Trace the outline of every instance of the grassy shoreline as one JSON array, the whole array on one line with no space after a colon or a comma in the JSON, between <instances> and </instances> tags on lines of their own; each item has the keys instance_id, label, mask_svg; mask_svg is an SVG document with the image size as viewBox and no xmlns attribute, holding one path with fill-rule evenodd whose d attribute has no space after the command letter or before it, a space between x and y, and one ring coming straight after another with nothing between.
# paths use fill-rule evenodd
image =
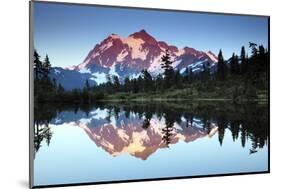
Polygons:
<instances>
[{"instance_id":1,"label":"grassy shoreline","mask_svg":"<svg viewBox=\"0 0 281 189\"><path fill-rule=\"evenodd\" d=\"M110 99L106 98L108 99L99 100L96 102L107 103L150 103L170 103L174 102L179 103L179 102L188 103L198 103L202 102L209 103L222 103L237 104L241 104L246 103L244 104L251 103L264 104L268 104L268 100L266 99L246 99L238 102L234 101L231 99L189 99L146 99L148 98L140 99L141 98L135 99L128 99L130 100L122 99Z\"/></svg>"},{"instance_id":2,"label":"grassy shoreline","mask_svg":"<svg viewBox=\"0 0 281 189\"><path fill-rule=\"evenodd\" d=\"M118 102L126 101L131 102L129 101L136 102L159 102L180 101L186 101L186 102L190 101L221 102L226 102L241 103L252 102L267 103L268 101L268 95L262 91L255 97L250 97L242 96L242 95L234 98L230 95L222 95L206 93L202 95L203 94L189 94L184 90L177 90L173 92L158 94L160 93L140 93L136 94L128 93L123 93L121 92L104 96L106 97L98 101L107 102L115 101Z\"/></svg>"}]
</instances>

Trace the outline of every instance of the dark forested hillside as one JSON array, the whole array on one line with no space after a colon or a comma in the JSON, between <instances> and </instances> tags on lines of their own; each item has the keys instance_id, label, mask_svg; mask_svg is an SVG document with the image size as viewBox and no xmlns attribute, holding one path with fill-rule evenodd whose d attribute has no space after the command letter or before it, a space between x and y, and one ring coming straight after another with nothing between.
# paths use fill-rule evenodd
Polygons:
<instances>
[{"instance_id":1,"label":"dark forested hillside","mask_svg":"<svg viewBox=\"0 0 281 189\"><path fill-rule=\"evenodd\" d=\"M97 85L92 86L86 78L83 87L70 90L65 90L63 86L54 79L49 76L51 65L48 55L41 61L38 53L34 51L34 90L35 102L58 102L83 104L103 100L123 100L127 101L134 100L165 100L169 99L182 100L230 100L234 102L251 101L267 101L268 95L269 65L269 51L262 46L252 43L248 43L251 50L251 57L246 54L244 45L241 49L240 55L233 53L232 57L228 60L224 60L223 53L221 49L218 55L218 59L216 71L212 72L208 63L204 64L200 72L194 73L190 67L186 67L185 72L181 73L172 67L171 55L168 48L163 56L160 63L164 73L154 76L147 70L143 70L139 77L131 79L127 76L124 81L120 81L117 76L107 74L106 78L107 82Z\"/></svg>"}]
</instances>

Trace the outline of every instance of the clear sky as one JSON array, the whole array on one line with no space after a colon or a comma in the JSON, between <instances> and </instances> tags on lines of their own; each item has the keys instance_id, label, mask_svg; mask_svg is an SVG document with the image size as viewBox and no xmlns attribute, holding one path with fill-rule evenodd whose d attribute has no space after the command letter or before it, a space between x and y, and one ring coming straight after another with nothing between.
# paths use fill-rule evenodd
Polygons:
<instances>
[{"instance_id":1,"label":"clear sky","mask_svg":"<svg viewBox=\"0 0 281 189\"><path fill-rule=\"evenodd\" d=\"M249 41L264 45L266 48L268 43L268 21L266 17L226 15L199 13L149 10L86 6L61 4L55 4L35 2L34 9L34 45L41 56L49 55L52 65L64 67L80 64L85 58L91 49L112 33L125 37L144 28L150 34L160 41L164 41L171 45L175 45L180 48L187 46L204 51L210 50L217 55L220 48L225 58L229 58L233 52L240 53L241 46L244 44L247 50Z\"/></svg>"}]
</instances>

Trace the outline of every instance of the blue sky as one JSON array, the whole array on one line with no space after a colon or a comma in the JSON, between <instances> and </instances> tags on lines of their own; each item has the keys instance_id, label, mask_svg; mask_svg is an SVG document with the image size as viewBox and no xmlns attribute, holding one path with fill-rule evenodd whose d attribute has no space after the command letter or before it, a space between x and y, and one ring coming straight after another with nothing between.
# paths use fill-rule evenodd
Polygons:
<instances>
[{"instance_id":1,"label":"blue sky","mask_svg":"<svg viewBox=\"0 0 281 189\"><path fill-rule=\"evenodd\" d=\"M240 53L241 46L244 44L247 50L249 41L264 45L266 48L268 41L268 21L266 17L227 15L201 13L162 11L134 9L100 7L60 4L55 4L34 2L34 45L41 56L49 55L52 65L57 66L65 67L73 65L77 65L83 61L91 49L112 33L125 37L144 28L150 34L160 41L164 41L171 45L175 45L180 48L187 46L204 51L212 50L216 55L221 48L225 58L229 58L233 52Z\"/></svg>"}]
</instances>

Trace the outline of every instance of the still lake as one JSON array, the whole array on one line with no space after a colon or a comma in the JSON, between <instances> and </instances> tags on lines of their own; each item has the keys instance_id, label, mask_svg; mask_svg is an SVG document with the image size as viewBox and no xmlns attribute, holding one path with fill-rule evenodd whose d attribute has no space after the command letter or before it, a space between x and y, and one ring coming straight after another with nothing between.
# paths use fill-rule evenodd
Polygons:
<instances>
[{"instance_id":1,"label":"still lake","mask_svg":"<svg viewBox=\"0 0 281 189\"><path fill-rule=\"evenodd\" d=\"M35 107L35 147L36 151L34 155L34 186L47 185L79 183L141 179L205 175L268 171L268 135L269 131L268 114L268 106L255 104L234 105L229 103L198 103L194 104L186 102L160 102L158 103L102 103L85 106L77 106L73 107L52 105L39 105Z\"/></svg>"}]
</instances>

